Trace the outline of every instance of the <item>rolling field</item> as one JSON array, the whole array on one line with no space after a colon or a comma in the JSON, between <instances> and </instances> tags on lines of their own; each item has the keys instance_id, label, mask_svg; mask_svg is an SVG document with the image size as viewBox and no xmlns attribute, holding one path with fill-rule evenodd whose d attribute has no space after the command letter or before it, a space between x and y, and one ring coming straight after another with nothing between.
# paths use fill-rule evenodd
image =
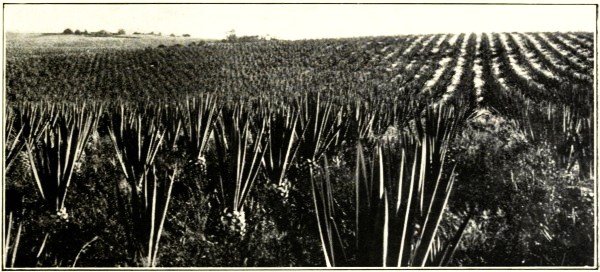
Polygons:
<instances>
[{"instance_id":1,"label":"rolling field","mask_svg":"<svg viewBox=\"0 0 600 272\"><path fill-rule=\"evenodd\" d=\"M223 42L188 39L134 39L63 37L7 36L5 80L5 260L5 267L58 266L183 266L188 267L253 266L594 266L594 81L595 43L592 32L541 33L471 33L290 41Z\"/></svg>"}]
</instances>

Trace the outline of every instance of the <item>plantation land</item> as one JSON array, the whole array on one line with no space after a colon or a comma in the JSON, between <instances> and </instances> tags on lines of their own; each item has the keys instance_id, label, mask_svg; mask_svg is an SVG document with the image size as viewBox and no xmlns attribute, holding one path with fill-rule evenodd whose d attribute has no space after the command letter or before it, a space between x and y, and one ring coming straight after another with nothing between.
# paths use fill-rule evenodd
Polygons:
<instances>
[{"instance_id":1,"label":"plantation land","mask_svg":"<svg viewBox=\"0 0 600 272\"><path fill-rule=\"evenodd\" d=\"M5 185L5 266L211 266L594 266L594 170L593 166L594 34L579 33L492 33L420 35L291 41L207 41L190 38L152 37L85 37L69 35L9 34L6 42Z\"/></svg>"},{"instance_id":2,"label":"plantation land","mask_svg":"<svg viewBox=\"0 0 600 272\"><path fill-rule=\"evenodd\" d=\"M95 36L69 35L53 33L42 34L28 33L22 33L6 32L6 48L38 49L44 51L52 49L59 49L63 50L76 49L142 49L148 47L156 47L160 45L168 46L178 44L187 44L193 42L208 41L204 39L189 37L182 37L160 36L145 34L139 34L111 36Z\"/></svg>"}]
</instances>

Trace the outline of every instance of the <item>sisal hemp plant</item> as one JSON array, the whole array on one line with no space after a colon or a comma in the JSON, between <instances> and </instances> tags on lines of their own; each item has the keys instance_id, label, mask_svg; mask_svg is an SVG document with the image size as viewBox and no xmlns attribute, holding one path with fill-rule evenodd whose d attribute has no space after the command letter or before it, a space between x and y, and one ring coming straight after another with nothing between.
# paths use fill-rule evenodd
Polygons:
<instances>
[{"instance_id":1,"label":"sisal hemp plant","mask_svg":"<svg viewBox=\"0 0 600 272\"><path fill-rule=\"evenodd\" d=\"M159 109L159 116L160 126L164 128L164 143L163 148L172 151L176 151L178 147L177 145L181 134L183 124L183 114L181 108L178 104L174 103L159 103L162 105Z\"/></svg>"},{"instance_id":2,"label":"sisal hemp plant","mask_svg":"<svg viewBox=\"0 0 600 272\"><path fill-rule=\"evenodd\" d=\"M370 110L368 104L357 99L353 104L347 106L350 107L351 117L346 119L351 123L347 127L348 133L354 133L354 137L357 141L366 140L373 132L373 128L374 124L378 121L379 117L378 111Z\"/></svg>"},{"instance_id":3,"label":"sisal hemp plant","mask_svg":"<svg viewBox=\"0 0 600 272\"><path fill-rule=\"evenodd\" d=\"M5 145L5 159L4 164L5 170L9 170L14 160L19 153L24 147L24 141L21 140L21 136L25 127L17 125L17 114L14 112L18 109L14 109L11 107L5 107L5 129L4 133Z\"/></svg>"},{"instance_id":4,"label":"sisal hemp plant","mask_svg":"<svg viewBox=\"0 0 600 272\"><path fill-rule=\"evenodd\" d=\"M71 179L90 136L96 128L102 109L102 104L67 104L57 105L46 129L35 128L42 131L38 141L30 140L26 141L27 154L35 181L40 194L52 210L56 211L59 216L64 219L68 218L64 202L66 198Z\"/></svg>"},{"instance_id":5,"label":"sisal hemp plant","mask_svg":"<svg viewBox=\"0 0 600 272\"><path fill-rule=\"evenodd\" d=\"M311 163L316 165L323 155L332 149L337 141L344 125L343 118L343 108L337 106L330 100L321 98L321 93L308 93L298 99L297 103L300 110L300 117L298 121L298 131L302 131L302 135L298 152L301 158Z\"/></svg>"},{"instance_id":6,"label":"sisal hemp plant","mask_svg":"<svg viewBox=\"0 0 600 272\"><path fill-rule=\"evenodd\" d=\"M133 107L129 105L121 104L111 112L112 116L109 131L116 153L117 158L125 177L127 185L125 189L120 190L118 197L119 205L123 213L128 214L131 221L126 222L130 243L130 248L134 252L133 260L136 264L147 267L156 267L158 259L159 244L171 197L171 193L177 170L176 165L171 169L158 169L155 160L163 142L166 130L161 124L161 110L164 110L159 106L143 106ZM179 126L165 125L164 127L178 128ZM166 120L163 122L169 122L174 120Z\"/></svg>"},{"instance_id":7,"label":"sisal hemp plant","mask_svg":"<svg viewBox=\"0 0 600 272\"><path fill-rule=\"evenodd\" d=\"M266 133L268 119L263 118L258 121L253 122L252 109L246 109L246 105L241 102L234 102L221 108L221 114L216 123L215 136L215 146L217 158L218 174L217 181L219 190L218 195L224 210L221 220L230 233L244 236L246 228L244 205L257 177L267 147L263 144Z\"/></svg>"},{"instance_id":8,"label":"sisal hemp plant","mask_svg":"<svg viewBox=\"0 0 600 272\"><path fill-rule=\"evenodd\" d=\"M313 201L321 245L327 267L343 266L347 266L344 242L341 238L340 231L336 223L337 219L334 204L334 196L333 196L328 163L327 156L325 156L321 164L309 166L311 188L311 192L313 197Z\"/></svg>"},{"instance_id":9,"label":"sisal hemp plant","mask_svg":"<svg viewBox=\"0 0 600 272\"><path fill-rule=\"evenodd\" d=\"M364 148L360 142L357 147L355 180L356 228L353 243L343 242L337 224L337 219L327 163L318 174L311 170L311 183L313 191L313 198L324 255L328 266L346 265L392 267L439 265L445 262L448 258L447 252L453 250L460 239L453 237L439 237L438 232L451 191L454 180L453 166L447 165L445 161L450 142L454 136L463 114L451 108L438 107L426 109L421 117L412 122L412 126L395 137L382 139L375 143L371 157L365 154ZM353 263L349 263L347 253L351 249L351 243L356 253ZM448 241L442 246L441 240Z\"/></svg>"},{"instance_id":10,"label":"sisal hemp plant","mask_svg":"<svg viewBox=\"0 0 600 272\"><path fill-rule=\"evenodd\" d=\"M186 100L182 110L183 114L183 124L184 140L188 149L190 159L194 162L200 164L205 170L206 164L204 154L206 150L208 142L213 132L215 123L219 113L218 103L214 95L208 94L204 94Z\"/></svg>"},{"instance_id":11,"label":"sisal hemp plant","mask_svg":"<svg viewBox=\"0 0 600 272\"><path fill-rule=\"evenodd\" d=\"M47 128L52 118L55 107L44 103L23 102L13 106L6 107L5 140L5 171L9 170L20 153L25 147L27 143L32 144L38 141L42 134Z\"/></svg>"},{"instance_id":12,"label":"sisal hemp plant","mask_svg":"<svg viewBox=\"0 0 600 272\"><path fill-rule=\"evenodd\" d=\"M14 234L15 220L14 215L13 217L13 212L9 212L8 217L7 229L4 236L4 248L3 261L4 267L14 267L15 262L19 247L22 232L23 222L19 222L17 227L16 234ZM9 255L10 257L10 263L9 260Z\"/></svg>"},{"instance_id":13,"label":"sisal hemp plant","mask_svg":"<svg viewBox=\"0 0 600 272\"><path fill-rule=\"evenodd\" d=\"M273 186L275 186L281 196L285 198L289 192L290 182L285 175L296 157L299 145L299 134L297 131L297 125L299 117L298 110L289 105L279 105L275 106L269 103L263 106L266 109L261 117L269 120L267 126L266 149L266 153L262 162L263 168Z\"/></svg>"}]
</instances>

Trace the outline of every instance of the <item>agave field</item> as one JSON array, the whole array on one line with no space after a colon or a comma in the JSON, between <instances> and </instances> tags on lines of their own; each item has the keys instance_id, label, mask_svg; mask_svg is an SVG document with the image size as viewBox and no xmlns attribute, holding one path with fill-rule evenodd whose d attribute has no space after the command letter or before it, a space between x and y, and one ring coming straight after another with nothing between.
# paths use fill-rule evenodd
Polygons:
<instances>
[{"instance_id":1,"label":"agave field","mask_svg":"<svg viewBox=\"0 0 600 272\"><path fill-rule=\"evenodd\" d=\"M397 267L414 266L594 266L594 195L593 132L595 40L592 33L572 32L568 33L468 33L291 41L209 42L118 49L89 46L37 47L8 42L6 47L4 134L4 267L164 267L277 266Z\"/></svg>"}]
</instances>

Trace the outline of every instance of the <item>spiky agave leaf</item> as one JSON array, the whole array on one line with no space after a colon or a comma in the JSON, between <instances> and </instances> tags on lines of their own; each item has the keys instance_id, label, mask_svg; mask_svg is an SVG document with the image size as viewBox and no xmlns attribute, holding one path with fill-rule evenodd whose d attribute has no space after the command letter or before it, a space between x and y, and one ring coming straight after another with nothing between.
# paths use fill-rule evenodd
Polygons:
<instances>
[{"instance_id":1,"label":"spiky agave leaf","mask_svg":"<svg viewBox=\"0 0 600 272\"><path fill-rule=\"evenodd\" d=\"M450 234L445 236L448 241L444 246L440 243L439 249L437 253L433 253L428 263L435 266L447 266L451 262L455 252L464 234L466 229L474 215L476 210L474 208L470 208L466 213L460 224L456 228L456 230L450 230L450 232L454 231L454 235ZM438 233L438 240L440 237Z\"/></svg>"},{"instance_id":2,"label":"spiky agave leaf","mask_svg":"<svg viewBox=\"0 0 600 272\"><path fill-rule=\"evenodd\" d=\"M328 168L329 168L326 155L323 160L323 164L311 165L309 168L311 187L311 191L313 198L313 202L321 244L325 259L326 265L330 267L340 266L346 264L346 255L344 247L336 221L338 220L335 211L330 174Z\"/></svg>"},{"instance_id":3,"label":"spiky agave leaf","mask_svg":"<svg viewBox=\"0 0 600 272\"><path fill-rule=\"evenodd\" d=\"M150 205L146 207L146 216L145 220L149 227L147 230L148 235L147 240L148 248L146 253L147 263L150 267L155 267L157 263L157 259L159 248L159 244L167 214L169 205L171 198L171 194L177 170L173 169L164 173L158 171L155 165L153 165L146 175L144 187L146 187L148 202L149 200Z\"/></svg>"},{"instance_id":4,"label":"spiky agave leaf","mask_svg":"<svg viewBox=\"0 0 600 272\"><path fill-rule=\"evenodd\" d=\"M13 229L15 226L15 219L13 216L13 212L10 212L8 215L7 229L4 236L4 242L5 240L4 248L3 263L5 267L14 267L15 262L19 247L19 243L20 241L23 224L23 222L19 222L17 229L17 233L15 234L13 233ZM8 261L9 254L11 257L10 264Z\"/></svg>"}]
</instances>

